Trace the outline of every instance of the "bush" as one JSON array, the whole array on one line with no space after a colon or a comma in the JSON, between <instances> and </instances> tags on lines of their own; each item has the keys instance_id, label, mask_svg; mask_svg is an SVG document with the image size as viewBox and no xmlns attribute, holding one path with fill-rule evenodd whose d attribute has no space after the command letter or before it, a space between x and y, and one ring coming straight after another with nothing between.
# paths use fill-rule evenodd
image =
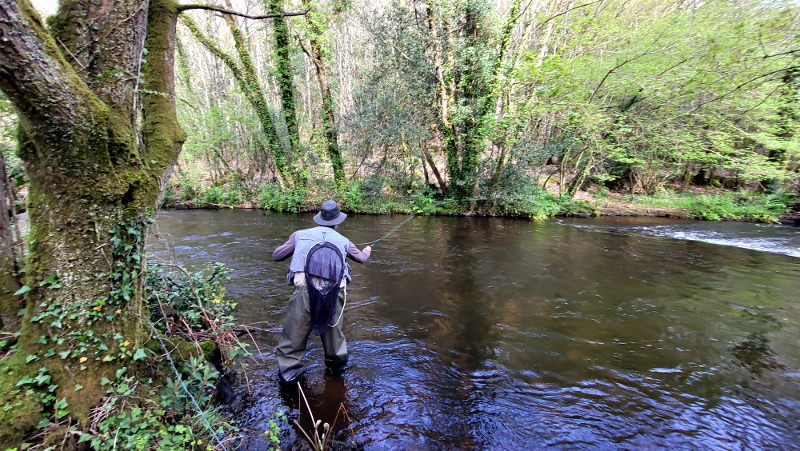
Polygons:
<instances>
[{"instance_id":1,"label":"bush","mask_svg":"<svg viewBox=\"0 0 800 451\"><path fill-rule=\"evenodd\" d=\"M213 263L203 271L191 274L180 268L155 264L148 265L145 287L146 300L150 313L150 321L158 331L169 332L170 338L156 336L153 340L159 355L146 365L156 364L160 369L153 372L151 377L145 377L124 367L119 370L113 380L103 378L102 384L108 387L105 401L92 413L97 417L96 431L79 433L78 443L89 442L93 450L131 449L135 450L214 449L219 437L234 438L240 431L211 403L215 385L223 376L196 349L202 349L205 354L210 342L192 343L195 330L205 337L213 337L222 352L230 359L235 354L222 346L230 332L225 335L233 320L231 313L236 304L225 298L221 280L227 276L228 269L220 263ZM142 395L148 389L156 402L142 403ZM164 354L164 341L169 341L170 345ZM176 338L173 333L186 338L188 342Z\"/></svg>"},{"instance_id":2,"label":"bush","mask_svg":"<svg viewBox=\"0 0 800 451\"><path fill-rule=\"evenodd\" d=\"M649 197L636 197L636 202L643 205L650 205L659 207L676 208L684 210L687 214L696 218L715 221L726 220L748 220L762 222L777 222L783 213L788 212L796 197L792 193L767 194L751 191L743 190L735 193L729 192L714 194L672 194L668 193Z\"/></svg>"},{"instance_id":3,"label":"bush","mask_svg":"<svg viewBox=\"0 0 800 451\"><path fill-rule=\"evenodd\" d=\"M225 194L222 188L215 186L204 189L201 193L200 196L201 203L208 205L219 205L223 204Z\"/></svg>"},{"instance_id":4,"label":"bush","mask_svg":"<svg viewBox=\"0 0 800 451\"><path fill-rule=\"evenodd\" d=\"M145 288L146 302L151 313L151 320L162 331L166 330L166 323L162 320L171 313L179 314L190 327L200 330L208 327L207 321L216 321L215 327L226 328L232 324L233 318L231 313L236 306L235 302L225 298L225 291L221 280L228 278L229 271L225 265L217 262L209 265L202 271L191 274L156 263L149 263Z\"/></svg>"},{"instance_id":5,"label":"bush","mask_svg":"<svg viewBox=\"0 0 800 451\"><path fill-rule=\"evenodd\" d=\"M497 209L498 213L505 215L520 216L528 217L534 219L545 219L554 216L562 211L562 201L556 196L540 189L533 183L526 183L519 186L506 187L509 189L500 190L496 191L489 199Z\"/></svg>"},{"instance_id":6,"label":"bush","mask_svg":"<svg viewBox=\"0 0 800 451\"><path fill-rule=\"evenodd\" d=\"M285 189L275 183L271 183L263 186L258 196L258 201L263 208L280 212L298 212L305 199L306 194L306 190Z\"/></svg>"},{"instance_id":7,"label":"bush","mask_svg":"<svg viewBox=\"0 0 800 451\"><path fill-rule=\"evenodd\" d=\"M237 189L231 188L224 194L223 199L223 204L230 206L236 206L242 204L244 197L244 193Z\"/></svg>"},{"instance_id":8,"label":"bush","mask_svg":"<svg viewBox=\"0 0 800 451\"><path fill-rule=\"evenodd\" d=\"M361 188L360 183L356 181L350 183L344 193L343 198L343 203L342 207L347 210L353 211L357 211L361 210L365 195Z\"/></svg>"},{"instance_id":9,"label":"bush","mask_svg":"<svg viewBox=\"0 0 800 451\"><path fill-rule=\"evenodd\" d=\"M411 194L411 198L410 202L413 213L427 215L436 213L437 202L434 196L436 195L436 191L430 187L426 186L423 190L415 192L409 190L409 194Z\"/></svg>"},{"instance_id":10,"label":"bush","mask_svg":"<svg viewBox=\"0 0 800 451\"><path fill-rule=\"evenodd\" d=\"M172 204L175 200L175 191L173 186L168 186L165 191L164 194L163 198L162 205L168 205Z\"/></svg>"}]
</instances>

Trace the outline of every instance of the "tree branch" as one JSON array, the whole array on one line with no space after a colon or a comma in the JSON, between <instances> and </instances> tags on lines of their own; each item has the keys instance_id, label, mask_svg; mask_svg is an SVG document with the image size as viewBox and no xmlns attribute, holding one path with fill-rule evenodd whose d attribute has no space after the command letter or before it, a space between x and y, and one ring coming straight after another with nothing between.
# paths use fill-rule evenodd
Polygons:
<instances>
[{"instance_id":1,"label":"tree branch","mask_svg":"<svg viewBox=\"0 0 800 451\"><path fill-rule=\"evenodd\" d=\"M277 14L270 14L254 16L226 9L214 6L198 4L188 4L186 5L178 5L178 12L180 13L189 10L203 10L217 12L224 14L237 16L253 20L259 20L283 17L304 16L311 10L308 8L304 11L288 12Z\"/></svg>"},{"instance_id":2,"label":"tree branch","mask_svg":"<svg viewBox=\"0 0 800 451\"><path fill-rule=\"evenodd\" d=\"M228 66L235 78L239 83L246 98L254 107L257 103L252 94L251 86L246 77L242 69L231 56L226 53L204 34L189 16L181 16L180 20L183 25L187 26L196 39L210 52Z\"/></svg>"},{"instance_id":3,"label":"tree branch","mask_svg":"<svg viewBox=\"0 0 800 451\"><path fill-rule=\"evenodd\" d=\"M571 11L591 5L600 2L604 0L596 0L588 3L582 4L568 9L552 16L539 23L538 26L540 26L558 17L566 14Z\"/></svg>"}]
</instances>

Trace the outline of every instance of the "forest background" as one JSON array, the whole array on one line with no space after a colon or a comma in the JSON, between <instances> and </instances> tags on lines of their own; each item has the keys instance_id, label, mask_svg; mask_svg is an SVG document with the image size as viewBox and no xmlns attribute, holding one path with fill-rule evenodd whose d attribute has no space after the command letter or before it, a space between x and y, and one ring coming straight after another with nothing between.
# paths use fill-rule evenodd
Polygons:
<instances>
[{"instance_id":1,"label":"forest background","mask_svg":"<svg viewBox=\"0 0 800 451\"><path fill-rule=\"evenodd\" d=\"M464 0L371 2L355 0L285 2L272 0L223 5L249 15L308 9L306 16L259 20L202 10L181 16L176 57L178 115L188 136L163 202L201 207L254 206L288 212L315 208L324 198L336 198L347 211L379 213L399 212L493 214L538 217L579 213L668 212L711 219L734 218L775 221L792 206L798 189L800 102L800 7L796 2L722 1L508 1ZM13 127L3 127L3 149L13 175L23 175L14 154ZM2 113L5 124L13 124L13 109L4 101Z\"/></svg>"},{"instance_id":2,"label":"forest background","mask_svg":"<svg viewBox=\"0 0 800 451\"><path fill-rule=\"evenodd\" d=\"M0 2L0 126L1 318L21 329L4 331L0 340L0 444L90 442L95 449L115 449L118 430L128 443L154 444L173 450L176 444L222 442L211 425L197 421L203 436L175 420L190 411L208 420L189 393L208 395L204 387L217 376L202 359L218 350L229 363L242 351L229 330L232 324L218 266L193 276L177 268L190 282L174 285L177 275L145 266L144 241L156 203L205 207L254 206L283 211L315 210L324 198L336 198L346 211L371 213L474 214L547 217L559 214L591 214L636 203L647 212L662 211L710 219L735 218L774 222L794 204L799 187L800 145L800 5L795 1L510 1L457 0L377 2L357 1L241 2L218 5L178 5L168 0L115 1L115 8L96 14L91 2L69 1L44 25L24 0ZM176 364L162 338L175 324L162 306L169 300L184 329L170 348L186 350ZM30 233L20 233L16 214L27 208Z\"/></svg>"}]
</instances>

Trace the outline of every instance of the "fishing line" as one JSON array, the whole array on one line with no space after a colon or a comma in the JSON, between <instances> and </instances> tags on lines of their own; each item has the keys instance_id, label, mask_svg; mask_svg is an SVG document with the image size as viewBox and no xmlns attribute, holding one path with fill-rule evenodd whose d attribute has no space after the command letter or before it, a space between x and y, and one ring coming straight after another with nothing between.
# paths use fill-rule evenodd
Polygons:
<instances>
[{"instance_id":1,"label":"fishing line","mask_svg":"<svg viewBox=\"0 0 800 451\"><path fill-rule=\"evenodd\" d=\"M409 217L395 227L386 234L380 238L376 240L371 241L362 243L357 243L356 246L376 245L377 243L386 238L395 232L407 222L412 219L415 215L413 212Z\"/></svg>"},{"instance_id":2,"label":"fishing line","mask_svg":"<svg viewBox=\"0 0 800 451\"><path fill-rule=\"evenodd\" d=\"M222 440L216 433L207 418L203 409L199 405L195 398L189 391L168 350L162 339L160 334L153 324L153 323L146 319L147 322L156 337L160 343L162 349L165 353L167 359L183 389L199 413L206 427L223 451L227 451L227 449L224 445Z\"/></svg>"}]
</instances>

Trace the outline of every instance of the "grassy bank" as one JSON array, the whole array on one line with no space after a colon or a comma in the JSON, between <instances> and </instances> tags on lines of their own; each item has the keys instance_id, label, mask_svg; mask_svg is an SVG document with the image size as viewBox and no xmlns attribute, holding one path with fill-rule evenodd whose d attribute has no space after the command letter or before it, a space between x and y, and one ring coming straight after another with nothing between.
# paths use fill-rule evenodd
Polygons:
<instances>
[{"instance_id":1,"label":"grassy bank","mask_svg":"<svg viewBox=\"0 0 800 451\"><path fill-rule=\"evenodd\" d=\"M602 188L578 192L575 198L561 197L556 193L530 188L523 191L460 201L442 195L430 187L410 189L403 193L372 189L360 183L351 183L342 194L331 188L294 190L282 188L276 184L268 184L255 191L233 186L217 187L185 187L169 191L165 199L165 206L188 208L259 208L281 212L315 211L324 199L335 199L346 212L368 214L393 214L509 216L542 219L558 216L652 216L690 218L715 221L730 220L775 223L792 210L797 200L795 195L787 193L778 194L749 190L698 189L667 191L654 195L634 195L612 192Z\"/></svg>"}]
</instances>

